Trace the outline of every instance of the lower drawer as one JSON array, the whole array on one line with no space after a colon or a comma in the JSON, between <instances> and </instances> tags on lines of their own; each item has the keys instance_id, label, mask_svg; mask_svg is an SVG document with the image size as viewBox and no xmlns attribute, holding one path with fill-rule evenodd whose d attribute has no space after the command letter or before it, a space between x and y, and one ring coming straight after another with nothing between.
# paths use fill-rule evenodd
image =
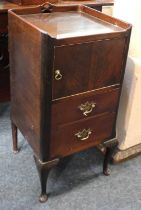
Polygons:
<instances>
[{"instance_id":1,"label":"lower drawer","mask_svg":"<svg viewBox=\"0 0 141 210\"><path fill-rule=\"evenodd\" d=\"M116 114L114 113L108 113L110 114L106 114L79 121L65 125L55 126L52 127L51 142L51 157L60 157L75 153L76 152L95 146L99 144L105 140L111 138L114 132L115 118Z\"/></svg>"}]
</instances>

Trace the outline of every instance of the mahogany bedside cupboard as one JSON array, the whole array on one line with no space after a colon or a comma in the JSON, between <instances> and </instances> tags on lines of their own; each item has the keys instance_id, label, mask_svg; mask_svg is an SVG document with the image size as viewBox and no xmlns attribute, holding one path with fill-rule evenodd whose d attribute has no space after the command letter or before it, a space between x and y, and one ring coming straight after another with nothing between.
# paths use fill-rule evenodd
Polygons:
<instances>
[{"instance_id":1,"label":"mahogany bedside cupboard","mask_svg":"<svg viewBox=\"0 0 141 210\"><path fill-rule=\"evenodd\" d=\"M131 25L92 9L85 6L72 6L58 7L46 3L45 7L39 6L34 8L22 9L16 9L9 12L9 40L11 80L11 115L13 139L13 147L15 152L18 150L17 145L17 128L20 130L31 146L34 152L35 161L38 169L41 183L41 192L40 201L43 202L47 201L46 184L49 170L59 162L62 158L83 150L103 144L106 146L106 150L103 167L103 171L105 175L109 175L108 166L111 146L116 136L115 127L119 101L126 62L131 30Z\"/></svg>"}]
</instances>

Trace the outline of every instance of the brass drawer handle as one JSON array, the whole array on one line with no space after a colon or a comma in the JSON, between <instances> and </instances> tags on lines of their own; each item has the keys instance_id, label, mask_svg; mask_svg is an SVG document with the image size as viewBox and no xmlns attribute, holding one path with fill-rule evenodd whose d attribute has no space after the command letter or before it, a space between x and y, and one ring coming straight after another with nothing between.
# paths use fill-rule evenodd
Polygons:
<instances>
[{"instance_id":1,"label":"brass drawer handle","mask_svg":"<svg viewBox=\"0 0 141 210\"><path fill-rule=\"evenodd\" d=\"M85 130L87 129L82 129L84 130L80 131L74 135L78 138L78 139L82 141L88 139L91 134L92 134L92 130L89 128L90 129Z\"/></svg>"},{"instance_id":2,"label":"brass drawer handle","mask_svg":"<svg viewBox=\"0 0 141 210\"><path fill-rule=\"evenodd\" d=\"M55 70L55 80L61 80L62 78L62 73L61 75L60 70Z\"/></svg>"},{"instance_id":3,"label":"brass drawer handle","mask_svg":"<svg viewBox=\"0 0 141 210\"><path fill-rule=\"evenodd\" d=\"M92 102L88 102L88 100L85 104L81 104L78 108L84 113L82 114L86 116L90 113L91 113L96 106L96 103Z\"/></svg>"}]
</instances>

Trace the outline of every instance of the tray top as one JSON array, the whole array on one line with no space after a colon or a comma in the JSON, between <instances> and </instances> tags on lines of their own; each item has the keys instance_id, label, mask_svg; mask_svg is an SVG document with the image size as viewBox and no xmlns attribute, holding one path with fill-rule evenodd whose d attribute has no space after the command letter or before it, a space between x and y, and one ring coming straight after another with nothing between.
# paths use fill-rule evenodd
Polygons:
<instances>
[{"instance_id":1,"label":"tray top","mask_svg":"<svg viewBox=\"0 0 141 210\"><path fill-rule=\"evenodd\" d=\"M51 37L59 39L66 38L84 36L101 34L108 33L119 32L124 30L118 26L109 23L87 14L80 11L69 11L67 12L63 12L43 13L31 14L21 15L19 15L29 23L34 25L34 26L38 27L39 30L42 30L48 33Z\"/></svg>"}]
</instances>

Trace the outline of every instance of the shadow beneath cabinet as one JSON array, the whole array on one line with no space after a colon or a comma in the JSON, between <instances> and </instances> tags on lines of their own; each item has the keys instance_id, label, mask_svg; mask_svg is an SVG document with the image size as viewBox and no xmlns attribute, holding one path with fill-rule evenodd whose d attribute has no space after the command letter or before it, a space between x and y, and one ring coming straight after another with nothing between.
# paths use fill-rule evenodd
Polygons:
<instances>
[{"instance_id":1,"label":"shadow beneath cabinet","mask_svg":"<svg viewBox=\"0 0 141 210\"><path fill-rule=\"evenodd\" d=\"M48 183L47 182L48 188L47 186L49 196L52 197L60 195L68 192L75 188L80 188L86 184L95 181L93 180L97 178L102 175L103 175L102 171L103 163L103 156L100 151L99 151L95 148L93 148L88 150L68 157L63 159L58 166L52 170L51 171L49 176Z\"/></svg>"}]
</instances>

